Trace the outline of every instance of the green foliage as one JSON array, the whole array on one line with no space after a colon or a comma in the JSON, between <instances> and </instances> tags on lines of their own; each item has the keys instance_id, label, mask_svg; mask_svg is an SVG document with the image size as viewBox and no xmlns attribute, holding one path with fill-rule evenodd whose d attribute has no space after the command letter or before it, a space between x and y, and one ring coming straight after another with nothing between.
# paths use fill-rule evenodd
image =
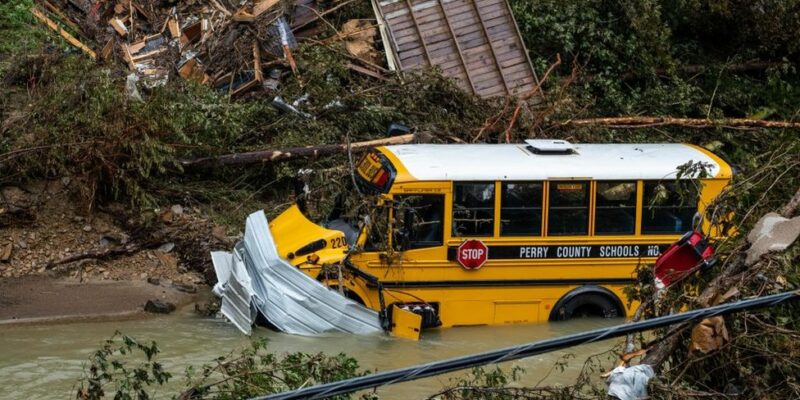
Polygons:
<instances>
[{"instance_id":1,"label":"green foliage","mask_svg":"<svg viewBox=\"0 0 800 400\"><path fill-rule=\"evenodd\" d=\"M341 380L363 375L356 360L341 353L336 355L293 353L281 355L267 351L267 339L253 339L251 347L215 359L213 364L204 365L200 367L190 366L185 370L186 388L177 398L185 400L237 400L281 392L322 383ZM156 359L160 351L156 343L146 344L118 332L109 339L91 357L78 387L77 398L84 400L98 400L108 398L116 400L144 400L153 399L156 388L167 383L172 376ZM374 394L365 394L361 399L378 399ZM339 395L331 399L350 399L351 395Z\"/></svg>"},{"instance_id":2,"label":"green foliage","mask_svg":"<svg viewBox=\"0 0 800 400\"><path fill-rule=\"evenodd\" d=\"M575 66L584 74L569 90L570 106L556 111L559 117L572 118L581 113L593 115L641 114L704 117L747 116L777 105L780 111L773 114L777 118L794 118L798 77L789 61L797 59L800 41L795 33L800 31L796 0L778 0L767 5L748 2L692 0L672 2L653 0L632 0L619 3L600 1L537 1L511 0L512 7L537 71L543 71L559 52L566 61L556 74L565 78ZM723 71L726 66L743 63L752 59L786 63L763 72L737 74ZM688 64L705 65L707 70L699 74L682 72L681 67Z\"/></svg>"},{"instance_id":3,"label":"green foliage","mask_svg":"<svg viewBox=\"0 0 800 400\"><path fill-rule=\"evenodd\" d=\"M38 47L43 36L42 32L33 28L34 18L30 11L33 4L33 0L9 0L4 2L0 3L0 38L0 61L2 61L2 56L7 53L14 51L26 51ZM0 67L0 74L4 70Z\"/></svg>"},{"instance_id":4,"label":"green foliage","mask_svg":"<svg viewBox=\"0 0 800 400\"><path fill-rule=\"evenodd\" d=\"M257 339L252 342L252 347L238 353L216 359L214 365L205 365L198 371L193 368L188 369L186 373L188 385L181 398L186 399L232 400L272 394L307 386L350 378L363 375L356 360L343 354L331 356L320 353L316 354L296 353L280 355L267 351L267 339ZM351 395L339 395L332 399L350 399Z\"/></svg>"},{"instance_id":5,"label":"green foliage","mask_svg":"<svg viewBox=\"0 0 800 400\"><path fill-rule=\"evenodd\" d=\"M155 360L160 351L155 342L148 344L142 343L131 337L117 332L101 346L90 358L89 363L84 369L84 376L81 380L77 395L77 399L88 400L97 400L105 398L113 394L113 400L143 400L154 399L153 394L150 390L152 385L163 385L168 382L172 375L164 370L162 364Z\"/></svg>"},{"instance_id":6,"label":"green foliage","mask_svg":"<svg viewBox=\"0 0 800 400\"><path fill-rule=\"evenodd\" d=\"M57 60L31 60L26 64L17 65L14 76L36 83L31 104L14 112L21 121L8 127L8 147L16 150L0 156L8 172L2 181L71 175L84 179L89 190L89 199L129 199L134 205L154 205L151 177L177 167L176 159L182 156L234 148L238 139L252 126L270 117L274 111L261 102L231 103L204 87L171 85L153 90L143 102L131 98L119 84L119 76L110 70L94 68L84 57L66 56Z\"/></svg>"}]
</instances>

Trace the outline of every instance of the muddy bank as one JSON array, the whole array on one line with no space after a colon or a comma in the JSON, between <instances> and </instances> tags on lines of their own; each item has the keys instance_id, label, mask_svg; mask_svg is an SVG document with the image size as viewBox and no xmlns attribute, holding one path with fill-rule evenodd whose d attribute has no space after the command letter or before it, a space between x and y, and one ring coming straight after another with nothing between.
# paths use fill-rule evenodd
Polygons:
<instances>
[{"instance_id":1,"label":"muddy bank","mask_svg":"<svg viewBox=\"0 0 800 400\"><path fill-rule=\"evenodd\" d=\"M194 301L207 292L204 286L198 293L197 288L174 287L170 281L159 282L155 284L144 281L112 281L94 280L81 282L73 279L59 278L44 276L28 276L30 277L12 278L0 281L0 324L63 322L141 318L147 316L143 308L148 300L157 300L180 307Z\"/></svg>"}]
</instances>

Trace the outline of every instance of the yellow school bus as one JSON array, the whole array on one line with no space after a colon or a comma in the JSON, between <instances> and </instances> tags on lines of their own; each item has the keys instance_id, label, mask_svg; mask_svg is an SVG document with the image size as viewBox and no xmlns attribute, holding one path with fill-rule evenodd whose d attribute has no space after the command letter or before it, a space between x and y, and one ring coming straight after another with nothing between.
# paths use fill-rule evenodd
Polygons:
<instances>
[{"instance_id":1,"label":"yellow school bus","mask_svg":"<svg viewBox=\"0 0 800 400\"><path fill-rule=\"evenodd\" d=\"M372 195L376 203L358 227L335 221L324 227L311 223L295 205L269 223L279 254L302 271L372 309L387 313L394 305L422 316L422 327L528 323L585 316L626 317L632 309L622 290L633 281L637 265L654 262L659 253L698 223L708 225L699 215L730 181L731 167L717 156L700 147L686 144L574 144L559 140L530 140L519 144L415 144L380 147L364 155L355 165L355 179L361 192Z\"/></svg>"}]
</instances>

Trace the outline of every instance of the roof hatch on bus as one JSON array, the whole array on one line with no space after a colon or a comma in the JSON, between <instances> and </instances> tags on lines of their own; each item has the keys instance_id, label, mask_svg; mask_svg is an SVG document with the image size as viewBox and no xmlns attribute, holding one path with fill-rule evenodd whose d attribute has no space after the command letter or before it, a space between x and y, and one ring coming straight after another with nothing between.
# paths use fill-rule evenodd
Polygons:
<instances>
[{"instance_id":1,"label":"roof hatch on bus","mask_svg":"<svg viewBox=\"0 0 800 400\"><path fill-rule=\"evenodd\" d=\"M528 150L536 154L567 154L578 153L573 145L573 144L565 140L545 139L529 139L525 140Z\"/></svg>"},{"instance_id":2,"label":"roof hatch on bus","mask_svg":"<svg viewBox=\"0 0 800 400\"><path fill-rule=\"evenodd\" d=\"M396 176L396 170L386 156L378 152L373 151L365 154L358 162L355 169L356 181L359 187L363 192L375 194L388 192Z\"/></svg>"}]
</instances>

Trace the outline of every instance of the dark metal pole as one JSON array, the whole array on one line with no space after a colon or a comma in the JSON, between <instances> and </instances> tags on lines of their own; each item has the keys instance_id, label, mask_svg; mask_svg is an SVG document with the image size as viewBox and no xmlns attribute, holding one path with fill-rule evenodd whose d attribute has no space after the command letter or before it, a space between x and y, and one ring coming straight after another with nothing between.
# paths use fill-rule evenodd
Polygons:
<instances>
[{"instance_id":1,"label":"dark metal pole","mask_svg":"<svg viewBox=\"0 0 800 400\"><path fill-rule=\"evenodd\" d=\"M800 291L792 291L694 310L682 313L659 317L648 320L624 324L527 344L429 363L315 386L251 399L256 400L319 399L375 387L408 381L482 365L514 360L565 348L654 329L688 321L729 314L745 310L770 306L800 299Z\"/></svg>"}]
</instances>

